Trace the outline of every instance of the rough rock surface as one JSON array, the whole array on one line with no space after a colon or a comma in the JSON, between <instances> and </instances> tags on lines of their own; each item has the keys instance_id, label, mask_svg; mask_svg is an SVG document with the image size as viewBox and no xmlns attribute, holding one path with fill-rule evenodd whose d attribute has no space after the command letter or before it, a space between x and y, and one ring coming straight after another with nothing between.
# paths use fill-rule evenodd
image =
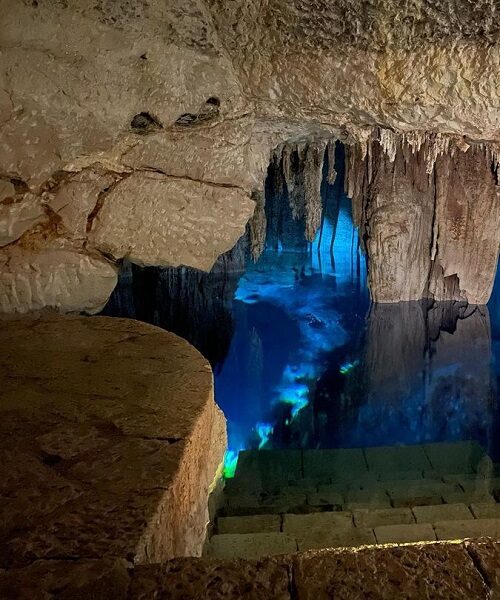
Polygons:
<instances>
[{"instance_id":1,"label":"rough rock surface","mask_svg":"<svg viewBox=\"0 0 500 600\"><path fill-rule=\"evenodd\" d=\"M70 561L38 561L27 567L0 572L0 595L7 600L36 600L49 597L60 599L133 600L157 598L161 600L187 600L202 598L208 600L301 600L359 599L390 600L397 598L416 600L436 598L485 600L498 597L497 577L500 567L497 541L479 540L458 544L438 543L400 547L380 547L313 551L278 558L268 558L258 561L201 559L193 558L173 559L163 564L131 565L122 560L110 559Z\"/></svg>"},{"instance_id":2,"label":"rough rock surface","mask_svg":"<svg viewBox=\"0 0 500 600\"><path fill-rule=\"evenodd\" d=\"M366 549L355 552L330 552L306 554L295 559L294 564L294 579L297 596L301 600L326 600L330 598L350 600L368 598L386 599L399 598L431 598L454 599L487 598L489 591L470 557L462 545L438 545L430 544L423 546L407 546L382 549Z\"/></svg>"},{"instance_id":3,"label":"rough rock surface","mask_svg":"<svg viewBox=\"0 0 500 600\"><path fill-rule=\"evenodd\" d=\"M0 311L8 313L17 312L21 313L48 307L60 310L96 312L104 306L117 281L117 267L100 254L86 252L82 249L61 241L54 240L46 244L33 248L16 245L6 246L0 253Z\"/></svg>"},{"instance_id":4,"label":"rough rock surface","mask_svg":"<svg viewBox=\"0 0 500 600\"><path fill-rule=\"evenodd\" d=\"M134 263L144 265L175 266L195 264L201 269L209 271L219 255L231 249L253 212L254 202L239 188L228 189L222 197L215 185L168 177L154 173L135 173L117 185L108 196L105 204L94 221L89 242L104 253L119 258L125 258ZM226 226L220 225L228 218Z\"/></svg>"},{"instance_id":5,"label":"rough rock surface","mask_svg":"<svg viewBox=\"0 0 500 600\"><path fill-rule=\"evenodd\" d=\"M500 96L497 76L500 64L499 13L492 1L445 0L400 2L299 0L242 1L198 0L187 5L176 0L128 0L124 3L65 0L3 0L0 27L0 203L0 241L16 245L21 234L42 237L39 220L48 223L65 242L81 241L81 252L109 252L108 259L119 262L125 251L134 248L131 258L141 264L177 264L180 259L193 268L209 268L218 252L233 245L244 231L244 222L252 213L251 193L262 189L272 150L284 141L337 138L348 143L365 142L374 126L424 137L454 134L463 142L500 143ZM444 189L440 212L461 215L463 231L448 247L441 236L442 256L428 283L435 296L450 296L448 277L453 277L458 259L451 254L465 238L465 248L484 240L485 231L476 232L475 202L484 208L482 192L459 203L458 196L472 187L461 172L450 174L451 190ZM148 171L183 180L182 189L205 202L203 213L170 236L166 208L171 198L166 195L159 211L158 198L146 185L134 186L122 180L149 180ZM471 267L461 265L460 296L481 302L488 296L489 270L476 279ZM23 287L36 300L22 304L29 309L39 307L37 272L26 255ZM92 291L84 302L66 298L59 303L61 311L97 305ZM403 209L414 210L419 191L391 215L388 227L392 230ZM404 248L423 238L425 227L401 243ZM318 220L316 211L307 226L310 237ZM407 299L407 289L383 297ZM485 253L493 260L495 235ZM116 203L120 187L131 195ZM48 274L56 274L57 264L46 263ZM118 233L122 223L137 225ZM456 235L443 223L442 234ZM17 310L16 303L9 303L3 310ZM67 289L83 295L74 283ZM100 286L99 303L108 288ZM411 289L421 282L412 279ZM0 251L5 263L9 255ZM154 236L147 237L152 224Z\"/></svg>"},{"instance_id":6,"label":"rough rock surface","mask_svg":"<svg viewBox=\"0 0 500 600\"><path fill-rule=\"evenodd\" d=\"M161 561L176 556L201 554L208 517L208 492L224 455L226 440L224 417L214 402L211 368L205 359L183 339L149 325L123 319L67 317L17 318L2 320L0 340L3 349L0 360L0 452L1 536L0 568L14 568L49 559L74 560L112 557L137 562Z\"/></svg>"},{"instance_id":7,"label":"rough rock surface","mask_svg":"<svg viewBox=\"0 0 500 600\"><path fill-rule=\"evenodd\" d=\"M348 149L348 173L346 179L346 191L353 198L355 219L360 227L369 263L369 285L373 300L377 302L394 302L429 298L437 300L460 300L475 304L485 304L490 296L495 276L500 244L500 189L495 168L495 160L484 147L471 147L464 151L455 148L442 151L437 144L426 141L416 147L403 138L394 136L388 145L382 131L378 141L369 141L364 156L360 145Z\"/></svg>"}]
</instances>

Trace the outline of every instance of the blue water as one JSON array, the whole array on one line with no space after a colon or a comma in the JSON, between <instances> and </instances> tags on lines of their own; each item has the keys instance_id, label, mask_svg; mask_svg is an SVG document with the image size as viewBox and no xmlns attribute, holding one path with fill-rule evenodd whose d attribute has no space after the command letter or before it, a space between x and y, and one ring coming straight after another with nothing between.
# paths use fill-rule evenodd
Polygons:
<instances>
[{"instance_id":1,"label":"blue water","mask_svg":"<svg viewBox=\"0 0 500 600\"><path fill-rule=\"evenodd\" d=\"M500 423L499 399L500 367L500 271L489 307L470 307L456 303L406 303L370 306L365 260L358 248L357 232L352 224L349 199L342 197L333 252L330 248L332 223L325 219L323 231L308 249L288 251L279 244L277 248L268 247L256 264L250 263L236 290L232 307L234 331L227 357L215 369L216 399L228 419L229 448L226 473L230 477L239 450L251 448L336 448L398 445L475 439L498 460Z\"/></svg>"},{"instance_id":2,"label":"blue water","mask_svg":"<svg viewBox=\"0 0 500 600\"><path fill-rule=\"evenodd\" d=\"M414 302L371 306L367 284L367 269L351 214L351 203L338 184L324 189L324 223L312 245L303 240L303 224L293 221L285 198L279 201L270 192L266 205L269 226L267 248L256 263L245 257L245 244L240 244L219 260L210 275L190 269L126 268L104 314L140 319L176 332L196 346L213 363L216 399L227 417L229 442L226 475L231 475L239 450L254 448L345 448L468 440L477 440L495 460L500 460L500 268L489 306L471 307L457 303L434 303Z\"/></svg>"}]
</instances>

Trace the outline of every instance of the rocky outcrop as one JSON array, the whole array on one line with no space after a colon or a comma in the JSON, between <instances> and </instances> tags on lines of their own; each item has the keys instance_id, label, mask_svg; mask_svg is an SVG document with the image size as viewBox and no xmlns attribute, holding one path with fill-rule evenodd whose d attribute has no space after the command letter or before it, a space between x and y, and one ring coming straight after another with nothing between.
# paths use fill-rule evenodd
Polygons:
<instances>
[{"instance_id":1,"label":"rocky outcrop","mask_svg":"<svg viewBox=\"0 0 500 600\"><path fill-rule=\"evenodd\" d=\"M1 466L0 493L3 499L0 509L1 569L31 566L36 573L38 561L69 560L82 567L82 577L95 559L106 558L110 572L115 563L161 561L174 556L201 555L208 518L208 493L222 463L226 444L225 419L214 401L212 373L208 362L184 340L150 325L123 319L54 316L49 318L17 317L2 321L0 339L3 349L0 360L0 462Z\"/></svg>"},{"instance_id":2,"label":"rocky outcrop","mask_svg":"<svg viewBox=\"0 0 500 600\"><path fill-rule=\"evenodd\" d=\"M119 184L110 192L103 207L95 218L88 242L103 253L120 259L125 258L136 264L166 266L195 265L199 268L209 271L219 256L233 247L253 212L254 203L240 188L228 188L222 196L216 185L168 177L155 173L134 173ZM221 228L218 224L227 219L226 227Z\"/></svg>"},{"instance_id":3,"label":"rocky outcrop","mask_svg":"<svg viewBox=\"0 0 500 600\"><path fill-rule=\"evenodd\" d=\"M498 183L496 159L488 148L481 146L460 149L447 143L439 148L439 139L414 140L410 137L388 135L381 131L376 142L369 140L366 147L356 146L348 148L346 187L348 195L353 198L355 219L361 230L369 266L369 284L373 300L377 302L391 302L429 298L441 301L460 300L476 304L486 304L492 290L500 245L500 187Z\"/></svg>"},{"instance_id":4,"label":"rocky outcrop","mask_svg":"<svg viewBox=\"0 0 500 600\"><path fill-rule=\"evenodd\" d=\"M184 600L188 598L203 598L207 600L308 600L336 598L344 600L367 597L378 599L403 597L412 600L431 597L453 600L475 598L483 600L496 596L499 592L500 544L495 540L481 539L457 543L432 543L395 546L314 550L297 554L254 560L176 559L160 564L130 566L119 560L41 561L29 567L0 573L0 592L4 598L37 598L49 595L60 600L91 597L97 600L148 600L153 597L163 600Z\"/></svg>"},{"instance_id":5,"label":"rocky outcrop","mask_svg":"<svg viewBox=\"0 0 500 600\"><path fill-rule=\"evenodd\" d=\"M28 235L37 248L44 239L42 224L48 225L62 245L78 246L78 254L102 255L119 268L123 256L139 264L179 265L209 269L219 254L236 243L255 206L251 199L261 193L272 150L289 140L304 150L306 227L309 240L319 226L318 182L320 151L328 139L364 145L374 128L382 127L386 142L394 132L431 140L438 136L444 149L451 134L464 143L487 141L491 149L500 141L500 97L497 83L500 55L498 12L491 3L442 0L435 7L422 0L373 2L245 1L197 0L191 3L132 0L118 6L105 0L95 2L6 0L0 24L0 240L6 249ZM481 302L488 296L489 266L477 281L465 257L453 257L454 246L445 244L446 223L441 224L440 252L427 284L434 297L464 297ZM442 186L441 212L455 212L459 186L468 193L473 185L442 162L441 173L449 172L448 191ZM93 309L109 290L95 280L99 293L59 302L60 310ZM392 292L374 291L374 298L390 300L412 298L421 281L414 275L409 285ZM31 258L27 255L23 286L35 299L38 294L37 271L29 268ZM486 233L471 234L477 220L464 216L467 252ZM403 201L406 208L427 214L428 208L415 207L421 191ZM427 236L427 223L405 241L401 249ZM402 206L390 215L388 227L393 230ZM11 249L0 250L0 260L8 263ZM55 276L56 264L46 263L49 275ZM478 194L467 199L473 213ZM493 260L494 235L487 260ZM26 308L36 308L41 303L27 301ZM428 257L420 256L417 261L421 269ZM473 170L480 180L483 175L477 164ZM256 235L256 255L262 238ZM460 269L461 284L453 276Z\"/></svg>"}]
</instances>

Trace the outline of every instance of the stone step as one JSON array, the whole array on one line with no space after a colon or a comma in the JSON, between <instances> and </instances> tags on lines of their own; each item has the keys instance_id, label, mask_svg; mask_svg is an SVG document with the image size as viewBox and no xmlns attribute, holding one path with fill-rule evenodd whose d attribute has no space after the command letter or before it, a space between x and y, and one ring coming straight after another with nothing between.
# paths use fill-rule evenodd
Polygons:
<instances>
[{"instance_id":1,"label":"stone step","mask_svg":"<svg viewBox=\"0 0 500 600\"><path fill-rule=\"evenodd\" d=\"M431 524L419 524L416 523L412 524L386 525L373 528L377 543L381 544L392 543L405 543L425 541L432 541L436 540L436 535L434 529Z\"/></svg>"},{"instance_id":2,"label":"stone step","mask_svg":"<svg viewBox=\"0 0 500 600\"><path fill-rule=\"evenodd\" d=\"M282 519L280 515L270 514L265 514L261 515L255 515L235 517L219 517L217 520L217 530L218 534L233 534L258 533L281 532L281 527Z\"/></svg>"},{"instance_id":3,"label":"stone step","mask_svg":"<svg viewBox=\"0 0 500 600\"><path fill-rule=\"evenodd\" d=\"M246 559L256 559L265 556L293 553L297 551L297 542L295 538L286 534L274 532L272 533L223 534L213 536L209 541L205 548L204 555L208 557L215 557L225 559L241 558Z\"/></svg>"},{"instance_id":4,"label":"stone step","mask_svg":"<svg viewBox=\"0 0 500 600\"><path fill-rule=\"evenodd\" d=\"M429 506L415 506L412 510L416 523L428 523L433 524L442 521L452 521L457 520L461 521L475 518L467 505L458 503L459 504L444 504Z\"/></svg>"},{"instance_id":5,"label":"stone step","mask_svg":"<svg viewBox=\"0 0 500 600\"><path fill-rule=\"evenodd\" d=\"M438 505L433 507L419 507L419 510L395 509L376 511L356 511L352 513L324 513L308 515L285 515L282 522L274 515L264 515L257 517L244 517L221 519L219 523L219 533L213 536L204 548L207 556L222 558L239 557L249 559L304 550L394 543L398 544L439 540L460 540L471 537L500 537L500 518L485 518L475 519L465 506L452 506ZM447 520L437 520L445 514L445 509L449 509L446 513ZM427 517L431 522L413 521ZM484 505L484 510L491 510L491 505ZM466 519L460 519L464 514Z\"/></svg>"},{"instance_id":6,"label":"stone step","mask_svg":"<svg viewBox=\"0 0 500 600\"><path fill-rule=\"evenodd\" d=\"M455 540L473 537L487 537L500 538L500 518L487 518L485 519L480 519L456 521L446 521L436 522L434 526L438 540Z\"/></svg>"}]
</instances>

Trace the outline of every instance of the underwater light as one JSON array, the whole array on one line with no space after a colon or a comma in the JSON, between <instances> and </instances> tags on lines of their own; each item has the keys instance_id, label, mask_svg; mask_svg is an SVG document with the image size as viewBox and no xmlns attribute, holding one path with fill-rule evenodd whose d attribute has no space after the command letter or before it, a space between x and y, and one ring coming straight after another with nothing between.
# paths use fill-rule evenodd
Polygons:
<instances>
[{"instance_id":1,"label":"underwater light","mask_svg":"<svg viewBox=\"0 0 500 600\"><path fill-rule=\"evenodd\" d=\"M224 457L224 461L223 476L226 480L234 477L238 461L239 451L227 450Z\"/></svg>"},{"instance_id":2,"label":"underwater light","mask_svg":"<svg viewBox=\"0 0 500 600\"><path fill-rule=\"evenodd\" d=\"M354 360L356 361L344 363L340 368L339 370L342 375L346 374L353 370L359 363L359 360Z\"/></svg>"},{"instance_id":3,"label":"underwater light","mask_svg":"<svg viewBox=\"0 0 500 600\"><path fill-rule=\"evenodd\" d=\"M271 435L274 429L272 425L268 423L262 423L260 422L256 424L255 428L260 440L258 448L259 450L263 448L264 445L268 442Z\"/></svg>"}]
</instances>

